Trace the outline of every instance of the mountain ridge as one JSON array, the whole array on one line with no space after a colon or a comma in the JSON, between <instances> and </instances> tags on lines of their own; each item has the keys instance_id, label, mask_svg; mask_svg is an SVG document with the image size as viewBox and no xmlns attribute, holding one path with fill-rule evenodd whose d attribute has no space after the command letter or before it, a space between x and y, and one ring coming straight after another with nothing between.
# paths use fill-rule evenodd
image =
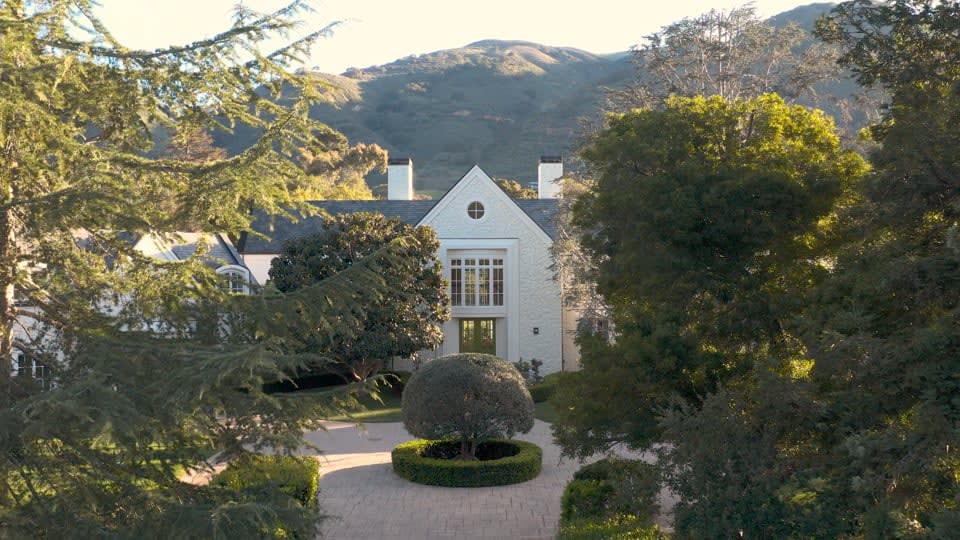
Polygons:
<instances>
[{"instance_id":1,"label":"mountain ridge","mask_svg":"<svg viewBox=\"0 0 960 540\"><path fill-rule=\"evenodd\" d=\"M531 41L484 39L460 47L407 56L381 65L349 69L340 74L312 73L340 88L329 91L331 102L312 107L311 115L346 135L351 142L377 143L395 157L410 157L415 162L416 190L436 196L453 184L464 171L477 164L494 177L515 179L524 184L535 179L539 155L571 155L583 133L581 126L584 118L595 122L601 117L606 96L602 88L622 88L637 76L629 51L600 55L572 47L543 45ZM805 28L834 4L816 3L795 8L768 19L777 26L793 21ZM231 136L216 134L217 143L233 153L254 135L239 129ZM371 186L385 182L385 176L374 174L367 178Z\"/></svg>"}]
</instances>

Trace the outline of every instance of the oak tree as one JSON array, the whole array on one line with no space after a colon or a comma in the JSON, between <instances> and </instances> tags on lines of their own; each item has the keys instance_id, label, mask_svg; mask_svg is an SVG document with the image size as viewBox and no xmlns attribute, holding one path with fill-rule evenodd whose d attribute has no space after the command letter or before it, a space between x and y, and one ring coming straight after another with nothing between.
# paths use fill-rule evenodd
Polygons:
<instances>
[{"instance_id":1,"label":"oak tree","mask_svg":"<svg viewBox=\"0 0 960 540\"><path fill-rule=\"evenodd\" d=\"M416 227L378 213L356 213L325 217L323 232L290 241L279 256L272 261L269 274L272 284L281 292L291 292L323 280L357 264L395 239L407 238L407 248L402 258L380 268L383 277L393 287L383 300L367 309L365 317L352 325L340 325L338 330L344 339L314 343L310 336L304 336L304 350L322 357L324 361L318 369L337 372L357 380L363 380L376 373L391 357L415 357L421 350L437 348L443 341L442 323L448 319L448 301L440 262L436 255L439 245L435 232L430 227Z\"/></svg>"}]
</instances>

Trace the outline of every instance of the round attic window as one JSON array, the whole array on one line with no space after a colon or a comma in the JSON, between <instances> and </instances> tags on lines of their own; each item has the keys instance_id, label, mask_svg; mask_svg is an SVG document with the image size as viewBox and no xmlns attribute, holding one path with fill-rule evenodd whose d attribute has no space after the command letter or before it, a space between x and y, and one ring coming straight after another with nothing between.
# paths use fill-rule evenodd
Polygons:
<instances>
[{"instance_id":1,"label":"round attic window","mask_svg":"<svg viewBox=\"0 0 960 540\"><path fill-rule=\"evenodd\" d=\"M483 204L477 201L475 201L470 203L467 210L468 214L471 218L476 220L480 219L484 216L485 210Z\"/></svg>"}]
</instances>

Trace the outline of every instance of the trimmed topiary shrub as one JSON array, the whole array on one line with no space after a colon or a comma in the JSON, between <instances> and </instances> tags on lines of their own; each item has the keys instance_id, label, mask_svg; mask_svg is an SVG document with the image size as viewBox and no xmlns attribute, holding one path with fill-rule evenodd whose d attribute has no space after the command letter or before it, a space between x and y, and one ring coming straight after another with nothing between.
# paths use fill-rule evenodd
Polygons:
<instances>
[{"instance_id":1,"label":"trimmed topiary shrub","mask_svg":"<svg viewBox=\"0 0 960 540\"><path fill-rule=\"evenodd\" d=\"M391 453L394 471L405 479L422 484L452 487L476 487L514 484L532 479L540 474L542 463L542 451L537 445L524 441L499 439L484 441L477 445L477 460L466 460L454 459L460 452L460 440L429 440L417 439L396 446Z\"/></svg>"},{"instance_id":2,"label":"trimmed topiary shrub","mask_svg":"<svg viewBox=\"0 0 960 540\"><path fill-rule=\"evenodd\" d=\"M561 519L567 522L584 518L592 518L605 515L608 501L612 498L614 491L613 487L607 482L602 480L573 480L567 484L564 491L561 504L562 508Z\"/></svg>"},{"instance_id":3,"label":"trimmed topiary shrub","mask_svg":"<svg viewBox=\"0 0 960 540\"><path fill-rule=\"evenodd\" d=\"M503 360L490 355L469 353L446 356L428 363L412 375L405 388L402 398L402 411L404 427L415 436L429 440L454 439L460 442L459 459L476 460L476 444L487 439L512 437L517 432L526 433L534 426L533 402L521 376L514 366Z\"/></svg>"},{"instance_id":4,"label":"trimmed topiary shrub","mask_svg":"<svg viewBox=\"0 0 960 540\"><path fill-rule=\"evenodd\" d=\"M317 460L311 457L304 457L276 455L246 454L228 464L226 468L211 479L211 486L222 485L238 491L259 491L273 489L297 500L305 507L315 506L318 492L319 466Z\"/></svg>"}]
</instances>

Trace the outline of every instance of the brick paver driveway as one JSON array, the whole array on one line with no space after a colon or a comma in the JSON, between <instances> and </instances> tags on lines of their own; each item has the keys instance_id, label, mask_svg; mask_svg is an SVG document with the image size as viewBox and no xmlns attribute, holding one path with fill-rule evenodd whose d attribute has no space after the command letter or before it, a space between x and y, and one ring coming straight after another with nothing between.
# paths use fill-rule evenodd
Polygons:
<instances>
[{"instance_id":1,"label":"brick paver driveway","mask_svg":"<svg viewBox=\"0 0 960 540\"><path fill-rule=\"evenodd\" d=\"M559 461L560 451L551 441L549 424L537 420L532 432L517 437L538 444L544 451L543 470L535 480L509 486L478 488L449 488L418 485L394 475L390 462L390 451L396 444L414 438L398 423L367 424L365 432L350 423L328 422L327 431L309 433L307 439L321 449L320 508L331 516L323 524L323 537L333 540L367 540L386 539L407 540L450 539L551 539L555 536L560 515L560 501L564 487L581 464L571 460Z\"/></svg>"}]
</instances>

